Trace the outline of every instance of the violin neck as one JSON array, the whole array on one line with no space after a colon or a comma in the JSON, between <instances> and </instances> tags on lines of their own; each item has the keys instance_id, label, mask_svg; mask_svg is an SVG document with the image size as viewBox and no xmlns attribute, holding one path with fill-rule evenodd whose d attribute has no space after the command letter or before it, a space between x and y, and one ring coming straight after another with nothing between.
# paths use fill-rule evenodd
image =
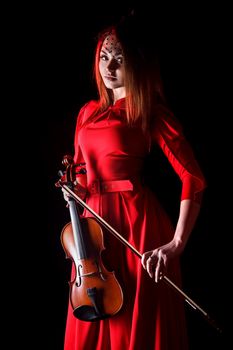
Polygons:
<instances>
[{"instance_id":1,"label":"violin neck","mask_svg":"<svg viewBox=\"0 0 233 350\"><path fill-rule=\"evenodd\" d=\"M80 216L77 207L76 202L71 198L69 201L69 208L71 220L72 227L74 240L75 245L79 260L80 259L86 259L87 257L87 250L85 242L81 225Z\"/></svg>"}]
</instances>

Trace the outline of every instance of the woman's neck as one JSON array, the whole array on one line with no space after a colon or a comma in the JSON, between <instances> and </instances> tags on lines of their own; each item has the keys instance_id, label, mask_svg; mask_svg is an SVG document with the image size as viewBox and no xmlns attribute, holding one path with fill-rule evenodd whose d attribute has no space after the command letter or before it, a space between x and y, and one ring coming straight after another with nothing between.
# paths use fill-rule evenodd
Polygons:
<instances>
[{"instance_id":1,"label":"woman's neck","mask_svg":"<svg viewBox=\"0 0 233 350\"><path fill-rule=\"evenodd\" d=\"M113 103L115 104L117 100L118 100L125 97L126 95L125 87L119 87L121 88L114 89L113 92Z\"/></svg>"}]
</instances>

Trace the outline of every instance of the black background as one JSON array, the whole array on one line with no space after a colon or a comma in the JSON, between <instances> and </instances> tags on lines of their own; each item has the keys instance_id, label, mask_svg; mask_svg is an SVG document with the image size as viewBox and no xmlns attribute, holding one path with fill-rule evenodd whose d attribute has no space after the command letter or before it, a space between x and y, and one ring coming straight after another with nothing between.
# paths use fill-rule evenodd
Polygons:
<instances>
[{"instance_id":1,"label":"black background","mask_svg":"<svg viewBox=\"0 0 233 350\"><path fill-rule=\"evenodd\" d=\"M13 249L15 265L14 274L10 273L10 283L12 294L10 312L18 335L8 341L22 341L24 348L33 348L62 350L68 295L69 263L66 259L60 241L60 234L63 227L70 219L60 190L55 187L63 155L73 152L73 140L76 116L81 106L90 99L97 97L92 78L92 66L96 35L98 31L118 19L132 7L132 3L116 4L102 3L98 4L84 4L84 9L69 5L35 5L31 7L21 5L19 14L16 7L13 15L8 9L9 20L5 28L9 38L7 43L11 73L6 79L11 91L6 118L10 125L10 146L14 149L10 153L13 160L13 189L13 197L16 219L10 221L10 226L18 231ZM182 257L184 292L217 321L224 331L224 337L219 335L213 327L206 322L200 314L187 305L187 318L191 350L202 349L225 349L223 341L228 327L226 319L230 308L229 276L226 272L229 267L229 240L232 232L230 207L226 201L231 198L231 140L229 123L232 115L230 111L230 76L231 72L229 52L229 9L225 7L201 6L157 6L153 9L144 2L136 7L142 15L142 26L144 20L149 21L156 40L159 40L161 69L167 98L175 114L182 123L187 137L192 145L207 180L208 186L204 198L201 213ZM161 157L161 169L158 178L158 195L174 221L179 203L179 182L166 161ZM26 316L26 324L19 319L18 314ZM14 238L9 234L11 245Z\"/></svg>"}]
</instances>

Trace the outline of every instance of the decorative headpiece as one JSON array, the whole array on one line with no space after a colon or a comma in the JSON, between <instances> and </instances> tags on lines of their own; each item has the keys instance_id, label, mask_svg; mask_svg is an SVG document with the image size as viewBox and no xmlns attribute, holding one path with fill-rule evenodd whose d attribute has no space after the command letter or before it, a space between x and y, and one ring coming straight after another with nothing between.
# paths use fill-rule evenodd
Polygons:
<instances>
[{"instance_id":1,"label":"decorative headpiece","mask_svg":"<svg viewBox=\"0 0 233 350\"><path fill-rule=\"evenodd\" d=\"M115 55L119 55L122 54L122 48L120 43L115 34L116 33L112 33L108 35L107 35L103 43L103 48L107 50L110 53L112 53L112 51L115 51Z\"/></svg>"}]
</instances>

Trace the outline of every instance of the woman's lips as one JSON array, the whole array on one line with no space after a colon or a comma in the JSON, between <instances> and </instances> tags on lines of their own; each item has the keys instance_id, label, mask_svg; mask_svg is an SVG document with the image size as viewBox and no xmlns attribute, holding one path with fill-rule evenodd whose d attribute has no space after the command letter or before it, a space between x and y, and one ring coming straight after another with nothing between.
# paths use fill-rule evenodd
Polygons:
<instances>
[{"instance_id":1,"label":"woman's lips","mask_svg":"<svg viewBox=\"0 0 233 350\"><path fill-rule=\"evenodd\" d=\"M110 81L114 81L118 78L111 76L105 76L105 80L106 79Z\"/></svg>"}]
</instances>

